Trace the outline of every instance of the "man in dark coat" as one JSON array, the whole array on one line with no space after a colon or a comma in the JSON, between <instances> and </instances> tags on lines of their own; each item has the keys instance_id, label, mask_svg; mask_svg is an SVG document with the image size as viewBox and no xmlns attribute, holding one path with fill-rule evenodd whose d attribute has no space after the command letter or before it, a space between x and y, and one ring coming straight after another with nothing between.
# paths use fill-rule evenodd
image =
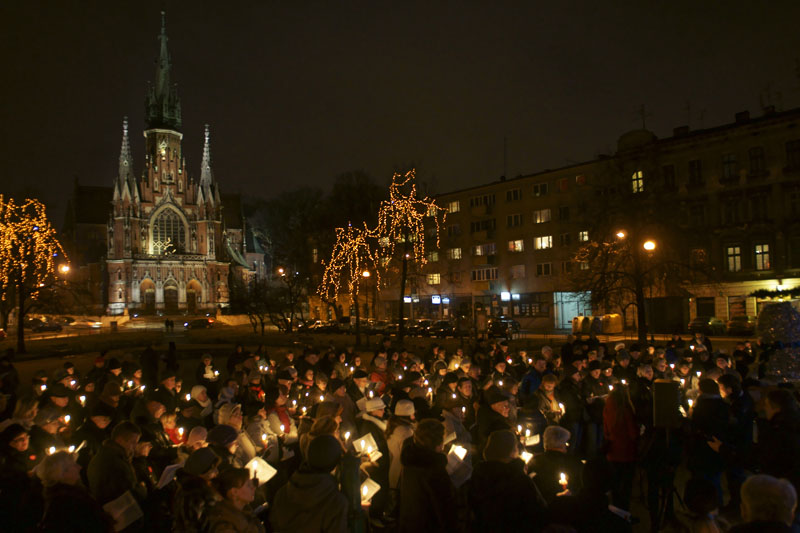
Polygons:
<instances>
[{"instance_id":1,"label":"man in dark coat","mask_svg":"<svg viewBox=\"0 0 800 533\"><path fill-rule=\"evenodd\" d=\"M484 394L484 402L479 407L477 418L477 442L479 454L481 454L488 440L489 435L493 432L499 430L510 429L510 424L508 420L510 409L509 399L507 395L496 386L493 385L486 390Z\"/></svg>"},{"instance_id":2,"label":"man in dark coat","mask_svg":"<svg viewBox=\"0 0 800 533\"><path fill-rule=\"evenodd\" d=\"M720 394L730 406L729 431L729 441L730 449L723 453L726 461L726 473L731 499L728 506L739 508L740 500L740 488L747 476L746 470L749 466L753 448L753 428L755 417L755 408L753 400L747 391L743 390L740 378L732 374L725 374L718 379Z\"/></svg>"},{"instance_id":3,"label":"man in dark coat","mask_svg":"<svg viewBox=\"0 0 800 533\"><path fill-rule=\"evenodd\" d=\"M571 435L569 453L576 454L581 452L580 448L582 443L586 417L584 398L580 387L581 377L581 373L574 365L570 364L565 367L564 376L557 388L557 395L564 407L564 413L561 418L560 423L564 428L568 429Z\"/></svg>"},{"instance_id":4,"label":"man in dark coat","mask_svg":"<svg viewBox=\"0 0 800 533\"><path fill-rule=\"evenodd\" d=\"M99 402L93 406L89 416L81 427L73 434L72 443L76 448L85 442L85 444L78 453L77 462L81 467L81 477L84 484L88 486L87 474L89 462L99 451L103 443L109 436L107 429L114 415L114 411L112 407L103 402Z\"/></svg>"},{"instance_id":5,"label":"man in dark coat","mask_svg":"<svg viewBox=\"0 0 800 533\"><path fill-rule=\"evenodd\" d=\"M764 406L767 420L758 426L757 464L762 472L773 476L785 478L792 482L796 490L800 487L800 409L790 390L786 389L778 389L768 392Z\"/></svg>"},{"instance_id":6,"label":"man in dark coat","mask_svg":"<svg viewBox=\"0 0 800 533\"><path fill-rule=\"evenodd\" d=\"M582 473L583 465L578 458L567 453L567 444L570 439L569 431L559 426L550 426L545 429L543 438L544 444L544 453L535 456L533 460L532 469L536 474L535 481L544 498L549 504L559 495L568 490L576 495L582 487Z\"/></svg>"},{"instance_id":7,"label":"man in dark coat","mask_svg":"<svg viewBox=\"0 0 800 533\"><path fill-rule=\"evenodd\" d=\"M111 439L104 442L99 452L90 460L87 476L91 493L101 506L118 498L129 491L142 502L146 496L144 488L138 485L135 471L132 465L132 459L141 434L140 430L133 422L123 421L116 426L112 432Z\"/></svg>"},{"instance_id":8,"label":"man in dark coat","mask_svg":"<svg viewBox=\"0 0 800 533\"><path fill-rule=\"evenodd\" d=\"M713 379L703 378L699 381L700 394L691 412L691 425L692 435L688 457L687 466L692 473L698 476L709 480L715 485L719 499L720 507L722 502L721 473L725 467L721 454L708 444L716 439L724 443L729 442L728 428L729 412L729 407L719 394L719 387Z\"/></svg>"},{"instance_id":9,"label":"man in dark coat","mask_svg":"<svg viewBox=\"0 0 800 533\"><path fill-rule=\"evenodd\" d=\"M544 524L545 514L545 502L534 483L525 473L523 461L517 457L517 439L514 433L509 430L501 430L491 433L483 453L485 461L476 466L471 478L469 489L469 504L475 516L473 530L487 533L513 531L524 524L527 531L539 531Z\"/></svg>"},{"instance_id":10,"label":"man in dark coat","mask_svg":"<svg viewBox=\"0 0 800 533\"><path fill-rule=\"evenodd\" d=\"M163 373L158 387L152 394L151 398L156 400L163 405L168 413L175 413L178 405L178 398L176 390L176 374L174 370L166 369Z\"/></svg>"},{"instance_id":11,"label":"man in dark coat","mask_svg":"<svg viewBox=\"0 0 800 533\"><path fill-rule=\"evenodd\" d=\"M442 453L445 429L443 423L433 419L425 419L418 423L414 435L405 441L401 453L402 470L399 485L398 507L399 509L397 533L441 533L458 531L456 493L446 469L447 457Z\"/></svg>"}]
</instances>

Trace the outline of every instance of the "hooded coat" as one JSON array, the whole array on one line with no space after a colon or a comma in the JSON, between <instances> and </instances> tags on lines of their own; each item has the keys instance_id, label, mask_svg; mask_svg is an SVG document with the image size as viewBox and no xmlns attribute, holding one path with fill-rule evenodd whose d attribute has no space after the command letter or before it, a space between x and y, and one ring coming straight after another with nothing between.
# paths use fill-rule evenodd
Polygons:
<instances>
[{"instance_id":1,"label":"hooded coat","mask_svg":"<svg viewBox=\"0 0 800 533\"><path fill-rule=\"evenodd\" d=\"M401 454L402 471L399 486L399 514L397 528L398 533L452 532L458 530L458 521L455 488L446 470L447 460L445 455L417 445L412 438L405 441Z\"/></svg>"},{"instance_id":2,"label":"hooded coat","mask_svg":"<svg viewBox=\"0 0 800 533\"><path fill-rule=\"evenodd\" d=\"M527 531L537 531L542 528L546 514L544 501L533 481L524 473L524 466L521 460L514 460L508 463L497 461L484 461L476 466L471 479L469 493L469 503L475 517L473 530L487 533L513 531L525 523Z\"/></svg>"},{"instance_id":3,"label":"hooded coat","mask_svg":"<svg viewBox=\"0 0 800 533\"><path fill-rule=\"evenodd\" d=\"M90 490L97 502L103 505L122 496L129 489L135 495L143 496L143 488L139 488L135 471L130 458L125 449L114 440L106 440L97 454L91 459L87 471L87 476Z\"/></svg>"},{"instance_id":4,"label":"hooded coat","mask_svg":"<svg viewBox=\"0 0 800 533\"><path fill-rule=\"evenodd\" d=\"M278 490L270 516L270 522L275 532L283 533L306 532L345 533L348 529L348 502L346 497L339 491L337 481L330 473L301 469L292 475L288 483Z\"/></svg>"}]
</instances>

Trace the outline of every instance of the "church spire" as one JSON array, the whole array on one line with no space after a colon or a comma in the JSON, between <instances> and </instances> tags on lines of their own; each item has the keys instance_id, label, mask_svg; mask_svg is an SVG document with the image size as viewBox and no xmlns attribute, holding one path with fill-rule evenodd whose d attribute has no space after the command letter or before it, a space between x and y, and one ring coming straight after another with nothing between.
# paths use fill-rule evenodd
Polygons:
<instances>
[{"instance_id":1,"label":"church spire","mask_svg":"<svg viewBox=\"0 0 800 533\"><path fill-rule=\"evenodd\" d=\"M159 55L156 62L155 82L149 86L145 102L147 124L148 128L162 128L178 130L181 128L181 108L175 84L170 85L171 61L167 45L168 39L166 32L165 12L161 11L161 31L159 36L160 46Z\"/></svg>"},{"instance_id":2,"label":"church spire","mask_svg":"<svg viewBox=\"0 0 800 533\"><path fill-rule=\"evenodd\" d=\"M213 185L214 180L213 177L213 172L211 166L210 143L210 129L208 124L205 125L204 144L200 181L201 187L207 187Z\"/></svg>"},{"instance_id":3,"label":"church spire","mask_svg":"<svg viewBox=\"0 0 800 533\"><path fill-rule=\"evenodd\" d=\"M131 174L132 176L132 159L129 140L128 129L128 118L126 115L123 119L123 131L119 161L119 173L118 175L120 179L126 181Z\"/></svg>"}]
</instances>

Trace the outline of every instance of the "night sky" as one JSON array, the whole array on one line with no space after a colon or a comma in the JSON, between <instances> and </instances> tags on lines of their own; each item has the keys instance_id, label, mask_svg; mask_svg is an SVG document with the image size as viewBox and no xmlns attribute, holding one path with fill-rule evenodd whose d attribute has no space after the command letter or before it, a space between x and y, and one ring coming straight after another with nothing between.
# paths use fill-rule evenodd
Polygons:
<instances>
[{"instance_id":1,"label":"night sky","mask_svg":"<svg viewBox=\"0 0 800 533\"><path fill-rule=\"evenodd\" d=\"M800 2L611 1L499 2L377 1L369 2L35 1L3 2L0 8L0 46L3 74L0 89L0 194L38 194L60 218L76 175L83 184L110 185L117 170L122 116L129 115L137 174L143 163L143 103L147 83L153 79L161 10L165 5L174 76L183 104L184 155L195 178L199 177L204 123L211 124L213 164L223 191L266 196L304 184L326 186L336 174L361 168L385 183L394 171L414 165L436 193L496 180L503 172L503 139L507 136L509 176L563 166L613 151L618 135L641 126L638 106L647 106L647 127L663 138L688 121L693 129L731 122L735 112L746 109L760 115L760 99L782 110L800 106L800 83L795 68L800 53Z\"/></svg>"}]
</instances>

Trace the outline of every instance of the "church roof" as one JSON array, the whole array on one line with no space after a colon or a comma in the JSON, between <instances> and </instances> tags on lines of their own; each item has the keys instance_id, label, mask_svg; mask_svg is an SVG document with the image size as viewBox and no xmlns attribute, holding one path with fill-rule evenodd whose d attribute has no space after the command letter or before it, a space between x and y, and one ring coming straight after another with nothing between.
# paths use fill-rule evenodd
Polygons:
<instances>
[{"instance_id":1,"label":"church roof","mask_svg":"<svg viewBox=\"0 0 800 533\"><path fill-rule=\"evenodd\" d=\"M107 224L111 207L110 207L113 191L112 187L76 185L74 196L74 219L76 224Z\"/></svg>"}]
</instances>

